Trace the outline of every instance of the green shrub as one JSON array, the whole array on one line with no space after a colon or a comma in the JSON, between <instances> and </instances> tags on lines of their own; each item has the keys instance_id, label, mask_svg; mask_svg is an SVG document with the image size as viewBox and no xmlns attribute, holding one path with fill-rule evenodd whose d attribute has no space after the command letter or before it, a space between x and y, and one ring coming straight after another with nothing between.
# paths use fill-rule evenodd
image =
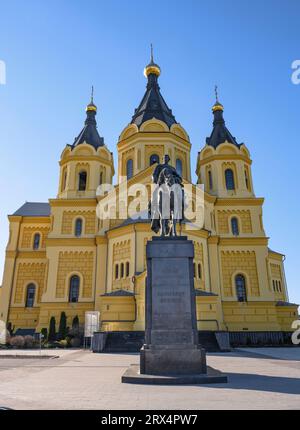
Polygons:
<instances>
[{"instance_id":1,"label":"green shrub","mask_svg":"<svg viewBox=\"0 0 300 430\"><path fill-rule=\"evenodd\" d=\"M56 345L53 343L46 342L44 345L44 348L48 349L52 349L56 348Z\"/></svg>"},{"instance_id":2,"label":"green shrub","mask_svg":"<svg viewBox=\"0 0 300 430\"><path fill-rule=\"evenodd\" d=\"M51 342L55 341L56 339L56 321L54 316L52 316L50 320L49 328L49 332L48 341Z\"/></svg>"},{"instance_id":3,"label":"green shrub","mask_svg":"<svg viewBox=\"0 0 300 430\"><path fill-rule=\"evenodd\" d=\"M47 339L48 335L48 331L47 328L42 328L41 331L41 333L43 337L42 339L44 340Z\"/></svg>"},{"instance_id":4,"label":"green shrub","mask_svg":"<svg viewBox=\"0 0 300 430\"><path fill-rule=\"evenodd\" d=\"M72 336L71 338L68 334L65 340L67 341L67 346L70 347L71 345Z\"/></svg>"},{"instance_id":5,"label":"green shrub","mask_svg":"<svg viewBox=\"0 0 300 430\"><path fill-rule=\"evenodd\" d=\"M82 340L83 340L84 334L84 327L82 326L76 326L74 327L73 327L69 330L68 335L69 336L72 338L78 337L79 338Z\"/></svg>"},{"instance_id":6,"label":"green shrub","mask_svg":"<svg viewBox=\"0 0 300 430\"><path fill-rule=\"evenodd\" d=\"M59 327L58 335L58 339L61 340L65 339L67 332L67 320L65 312L61 312Z\"/></svg>"},{"instance_id":7,"label":"green shrub","mask_svg":"<svg viewBox=\"0 0 300 430\"><path fill-rule=\"evenodd\" d=\"M75 329L79 327L79 319L77 315L73 318L72 325L72 329Z\"/></svg>"},{"instance_id":8,"label":"green shrub","mask_svg":"<svg viewBox=\"0 0 300 430\"><path fill-rule=\"evenodd\" d=\"M58 343L60 344L60 347L66 348L68 345L68 341L66 339L62 339L64 340L60 340Z\"/></svg>"},{"instance_id":9,"label":"green shrub","mask_svg":"<svg viewBox=\"0 0 300 430\"><path fill-rule=\"evenodd\" d=\"M23 348L25 343L25 340L23 336L14 336L10 338L10 344L12 347Z\"/></svg>"},{"instance_id":10,"label":"green shrub","mask_svg":"<svg viewBox=\"0 0 300 430\"><path fill-rule=\"evenodd\" d=\"M14 332L15 327L14 325L13 327L11 322L8 322L7 325L7 330L8 330L10 335L12 336Z\"/></svg>"},{"instance_id":11,"label":"green shrub","mask_svg":"<svg viewBox=\"0 0 300 430\"><path fill-rule=\"evenodd\" d=\"M81 339L79 337L75 337L71 339L71 343L70 341L72 347L80 347L82 342L81 343Z\"/></svg>"},{"instance_id":12,"label":"green shrub","mask_svg":"<svg viewBox=\"0 0 300 430\"><path fill-rule=\"evenodd\" d=\"M59 340L61 341L56 341L51 344L54 348L65 348L67 344L68 343L64 340Z\"/></svg>"},{"instance_id":13,"label":"green shrub","mask_svg":"<svg viewBox=\"0 0 300 430\"><path fill-rule=\"evenodd\" d=\"M34 337L30 335L26 335L24 338L24 347L27 348L33 348L35 345L35 341Z\"/></svg>"}]
</instances>

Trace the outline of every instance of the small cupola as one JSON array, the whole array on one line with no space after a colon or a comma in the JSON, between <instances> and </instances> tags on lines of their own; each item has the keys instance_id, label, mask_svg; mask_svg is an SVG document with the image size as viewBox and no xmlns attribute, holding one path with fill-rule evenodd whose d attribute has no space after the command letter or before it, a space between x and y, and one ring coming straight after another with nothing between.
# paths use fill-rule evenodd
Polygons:
<instances>
[{"instance_id":1,"label":"small cupola","mask_svg":"<svg viewBox=\"0 0 300 430\"><path fill-rule=\"evenodd\" d=\"M91 99L90 103L86 106L86 118L84 126L79 135L75 138L74 142L71 146L73 148L81 144L86 143L93 146L96 150L99 147L104 146L104 138L99 135L97 128L96 116L97 114L97 107L94 103L93 96L93 88L92 86Z\"/></svg>"},{"instance_id":2,"label":"small cupola","mask_svg":"<svg viewBox=\"0 0 300 430\"><path fill-rule=\"evenodd\" d=\"M210 136L206 138L206 144L215 148L221 144L227 142L232 144L240 148L240 144L238 144L235 137L234 138L228 129L227 129L223 115L224 107L219 101L218 96L217 86L215 86L215 91L216 101L212 108L214 119L213 124L213 128L212 132Z\"/></svg>"}]
</instances>

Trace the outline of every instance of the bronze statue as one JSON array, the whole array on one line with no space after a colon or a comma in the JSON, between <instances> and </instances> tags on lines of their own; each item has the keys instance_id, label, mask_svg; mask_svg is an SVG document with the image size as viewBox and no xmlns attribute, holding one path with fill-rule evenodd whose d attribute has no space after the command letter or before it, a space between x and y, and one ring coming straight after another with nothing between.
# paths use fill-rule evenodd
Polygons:
<instances>
[{"instance_id":1,"label":"bronze statue","mask_svg":"<svg viewBox=\"0 0 300 430\"><path fill-rule=\"evenodd\" d=\"M182 181L182 178L173 166L169 165L170 157L165 155L163 164L158 164L153 173L152 180L156 185L150 202L149 203L149 213L151 217L151 229L156 233L160 232L161 236L177 236L176 227L177 222L181 223L184 218L184 193Z\"/></svg>"}]
</instances>

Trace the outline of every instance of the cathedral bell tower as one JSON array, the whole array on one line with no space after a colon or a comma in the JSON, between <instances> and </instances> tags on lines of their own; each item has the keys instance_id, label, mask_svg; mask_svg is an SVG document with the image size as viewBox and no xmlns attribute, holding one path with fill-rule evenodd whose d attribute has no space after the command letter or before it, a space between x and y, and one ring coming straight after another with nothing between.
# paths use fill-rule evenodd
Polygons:
<instances>
[{"instance_id":1,"label":"cathedral bell tower","mask_svg":"<svg viewBox=\"0 0 300 430\"><path fill-rule=\"evenodd\" d=\"M96 191L98 186L105 183L111 184L114 173L113 156L105 144L103 138L98 133L96 120L97 108L93 100L93 89L92 91L91 100L86 109L86 118L83 129L75 139L72 145L68 144L61 155L60 166L60 176L58 194L58 198L76 199L79 198L92 198L96 197Z\"/></svg>"},{"instance_id":2,"label":"cathedral bell tower","mask_svg":"<svg viewBox=\"0 0 300 430\"><path fill-rule=\"evenodd\" d=\"M213 129L211 135L206 140L206 145L198 154L196 173L198 177L198 183L203 183L205 187L205 191L218 197L228 198L229 197L254 197L254 194L251 171L251 163L250 154L244 143L239 144L227 128L223 116L224 106L218 101L217 89L216 91L216 101L212 108L214 118L213 123Z\"/></svg>"}]
</instances>

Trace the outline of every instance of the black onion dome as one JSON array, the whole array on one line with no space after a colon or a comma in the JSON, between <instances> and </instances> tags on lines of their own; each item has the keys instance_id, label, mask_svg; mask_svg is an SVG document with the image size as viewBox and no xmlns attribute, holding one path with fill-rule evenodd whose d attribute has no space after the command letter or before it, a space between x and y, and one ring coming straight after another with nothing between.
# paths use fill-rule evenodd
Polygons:
<instances>
[{"instance_id":1,"label":"black onion dome","mask_svg":"<svg viewBox=\"0 0 300 430\"><path fill-rule=\"evenodd\" d=\"M171 125L177 123L172 111L168 106L160 92L160 88L158 84L158 77L160 76L161 70L159 66L153 61L153 53L151 48L151 59L150 63L146 66L144 70L144 74L148 80L146 90L141 102L135 112L132 118L131 124L135 124L139 127L145 122L150 119L155 118L162 121L167 124L170 129Z\"/></svg>"},{"instance_id":2,"label":"black onion dome","mask_svg":"<svg viewBox=\"0 0 300 430\"><path fill-rule=\"evenodd\" d=\"M92 94L91 102L87 105L86 109L86 113L87 117L86 116L85 124L83 128L79 134L75 139L72 147L73 148L85 142L86 143L93 146L96 149L101 146L104 146L104 138L99 135L97 128L97 123L95 118L97 113L97 108L93 101L93 96Z\"/></svg>"},{"instance_id":3,"label":"black onion dome","mask_svg":"<svg viewBox=\"0 0 300 430\"><path fill-rule=\"evenodd\" d=\"M213 125L213 129L210 137L206 137L206 144L211 146L215 148L226 141L238 147L242 145L237 143L236 138L232 136L232 135L225 125L225 121L223 117L223 113L224 109L223 105L217 99L212 109L214 117Z\"/></svg>"}]
</instances>

